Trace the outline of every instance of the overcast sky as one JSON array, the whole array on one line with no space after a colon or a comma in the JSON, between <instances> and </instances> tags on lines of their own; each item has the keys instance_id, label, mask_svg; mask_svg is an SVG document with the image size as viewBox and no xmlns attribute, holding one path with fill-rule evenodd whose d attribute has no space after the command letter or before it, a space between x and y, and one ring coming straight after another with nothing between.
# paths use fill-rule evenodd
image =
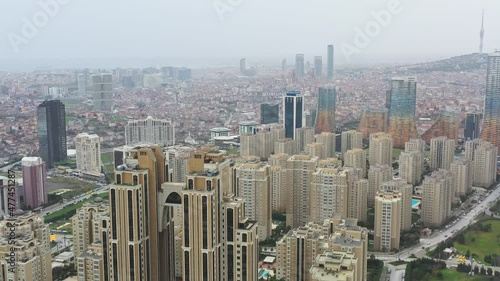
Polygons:
<instances>
[{"instance_id":1,"label":"overcast sky","mask_svg":"<svg viewBox=\"0 0 500 281\"><path fill-rule=\"evenodd\" d=\"M414 57L447 56L477 52L479 47L479 33L481 21L481 10L485 9L485 31L484 50L489 53L500 46L500 0L402 0L386 26L376 30L373 13L388 9L388 5L392 0L60 0L0 0L0 58L12 60L40 58L57 59L106 58L138 58L223 59L245 57L249 60L263 58L280 60L285 57L292 59L295 53L304 53L311 63L314 55L326 55L326 45L334 42L337 62L372 60L380 60L390 57ZM43 9L38 2L61 1L59 11L50 16L43 27ZM356 28L363 30L371 23L375 34L368 36L368 43L361 45L355 43ZM24 18L33 24L33 15L38 15L42 23L34 23L37 31L23 35L26 24ZM351 46L355 48L351 56L346 55L345 46ZM220 8L219 14L213 6Z\"/></svg>"}]
</instances>

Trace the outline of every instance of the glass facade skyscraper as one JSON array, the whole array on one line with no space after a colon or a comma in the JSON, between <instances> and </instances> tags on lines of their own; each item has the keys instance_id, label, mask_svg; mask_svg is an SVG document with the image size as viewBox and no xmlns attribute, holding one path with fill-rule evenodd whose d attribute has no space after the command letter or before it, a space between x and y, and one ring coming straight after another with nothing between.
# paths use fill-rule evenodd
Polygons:
<instances>
[{"instance_id":1,"label":"glass facade skyscraper","mask_svg":"<svg viewBox=\"0 0 500 281\"><path fill-rule=\"evenodd\" d=\"M336 99L337 98L335 85L327 85L319 87L318 104L318 108L316 117L315 128L315 133L318 134L325 132L336 133L335 115Z\"/></svg>"},{"instance_id":2,"label":"glass facade skyscraper","mask_svg":"<svg viewBox=\"0 0 500 281\"><path fill-rule=\"evenodd\" d=\"M66 161L67 157L66 127L65 118L65 106L60 100L52 100L48 101L45 101L38 106L37 113L37 121L39 145L39 152L40 156L46 164L47 168L52 168L56 162Z\"/></svg>"},{"instance_id":3,"label":"glass facade skyscraper","mask_svg":"<svg viewBox=\"0 0 500 281\"><path fill-rule=\"evenodd\" d=\"M402 148L408 140L417 136L415 115L416 107L416 94L417 82L415 77L406 77L402 78L393 78L391 82L390 102L389 111L389 131L393 139L394 147Z\"/></svg>"},{"instance_id":4,"label":"glass facade skyscraper","mask_svg":"<svg viewBox=\"0 0 500 281\"><path fill-rule=\"evenodd\" d=\"M472 140L478 138L480 135L480 124L482 117L482 113L468 113L467 112L465 121L464 140L467 141Z\"/></svg>"},{"instance_id":5,"label":"glass facade skyscraper","mask_svg":"<svg viewBox=\"0 0 500 281\"><path fill-rule=\"evenodd\" d=\"M295 129L303 127L303 118L304 106L303 97L299 91L288 91L283 99L283 107L284 115L283 113L285 133L285 137L295 139Z\"/></svg>"},{"instance_id":6,"label":"glass facade skyscraper","mask_svg":"<svg viewBox=\"0 0 500 281\"><path fill-rule=\"evenodd\" d=\"M279 104L261 104L261 124L267 124L278 123L279 121Z\"/></svg>"},{"instance_id":7,"label":"glass facade skyscraper","mask_svg":"<svg viewBox=\"0 0 500 281\"><path fill-rule=\"evenodd\" d=\"M302 54L297 54L296 56L295 69L295 73L296 77L303 77L305 72L304 69L304 55Z\"/></svg>"},{"instance_id":8,"label":"glass facade skyscraper","mask_svg":"<svg viewBox=\"0 0 500 281\"><path fill-rule=\"evenodd\" d=\"M481 136L482 139L491 143L500 149L500 50L488 55L487 71L486 92L484 111L484 118Z\"/></svg>"},{"instance_id":9,"label":"glass facade skyscraper","mask_svg":"<svg viewBox=\"0 0 500 281\"><path fill-rule=\"evenodd\" d=\"M332 79L333 78L334 66L334 46L332 45L328 45L327 48L327 77L328 79Z\"/></svg>"}]
</instances>

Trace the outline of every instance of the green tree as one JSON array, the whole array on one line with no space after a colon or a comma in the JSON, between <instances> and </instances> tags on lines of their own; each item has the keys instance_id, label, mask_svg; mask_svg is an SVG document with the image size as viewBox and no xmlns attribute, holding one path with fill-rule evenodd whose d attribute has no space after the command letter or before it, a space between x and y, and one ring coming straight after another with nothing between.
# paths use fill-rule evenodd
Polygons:
<instances>
[{"instance_id":1,"label":"green tree","mask_svg":"<svg viewBox=\"0 0 500 281\"><path fill-rule=\"evenodd\" d=\"M493 274L493 270L490 268L487 269L487 274L490 276L494 275Z\"/></svg>"},{"instance_id":2,"label":"green tree","mask_svg":"<svg viewBox=\"0 0 500 281\"><path fill-rule=\"evenodd\" d=\"M484 266L482 266L480 271L481 275L486 275L486 268L485 270Z\"/></svg>"}]
</instances>

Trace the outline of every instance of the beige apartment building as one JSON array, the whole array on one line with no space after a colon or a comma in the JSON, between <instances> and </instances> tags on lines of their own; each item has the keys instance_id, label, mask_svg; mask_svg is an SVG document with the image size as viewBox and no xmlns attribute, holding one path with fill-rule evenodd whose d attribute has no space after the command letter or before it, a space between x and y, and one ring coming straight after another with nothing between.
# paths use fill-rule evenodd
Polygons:
<instances>
[{"instance_id":1,"label":"beige apartment building","mask_svg":"<svg viewBox=\"0 0 500 281\"><path fill-rule=\"evenodd\" d=\"M325 157L328 158L336 157L336 137L335 133L327 132L322 132L321 134L317 135L316 136L316 142L323 144L325 149Z\"/></svg>"},{"instance_id":2,"label":"beige apartment building","mask_svg":"<svg viewBox=\"0 0 500 281\"><path fill-rule=\"evenodd\" d=\"M287 226L296 227L303 226L309 222L310 204L309 206L310 189L313 177L312 175L315 171L318 164L318 158L314 157L314 158L309 155L294 155L287 160L286 175L287 185L289 192L289 197L286 210L286 222Z\"/></svg>"},{"instance_id":3,"label":"beige apartment building","mask_svg":"<svg viewBox=\"0 0 500 281\"><path fill-rule=\"evenodd\" d=\"M52 261L51 248L49 238L50 232L49 225L44 223L43 218L37 214L17 210L12 217L7 218L0 221L0 267L3 273L1 280L52 281ZM15 234L16 236L14 240L9 240L9 235L12 231L12 225L15 225ZM15 252L15 261L11 265L10 258L12 252ZM8 241L14 241L17 242L13 245Z\"/></svg>"},{"instance_id":4,"label":"beige apartment building","mask_svg":"<svg viewBox=\"0 0 500 281\"><path fill-rule=\"evenodd\" d=\"M401 228L401 200L402 198L401 193L389 191L389 192L380 191L376 193L375 202L375 210L374 247L375 251L390 251L399 249Z\"/></svg>"},{"instance_id":5,"label":"beige apartment building","mask_svg":"<svg viewBox=\"0 0 500 281\"><path fill-rule=\"evenodd\" d=\"M236 188L236 195L244 200L245 213L248 218L257 222L258 236L261 241L266 239L271 235L272 231L271 224L272 224L271 197L271 185L270 172L271 166L265 163L260 162L236 164L235 170Z\"/></svg>"},{"instance_id":6,"label":"beige apartment building","mask_svg":"<svg viewBox=\"0 0 500 281\"><path fill-rule=\"evenodd\" d=\"M345 152L344 157L344 166L348 167L352 167L360 169L360 173L357 175L361 178L366 178L366 153L364 150L360 149L353 149Z\"/></svg>"},{"instance_id":7,"label":"beige apartment building","mask_svg":"<svg viewBox=\"0 0 500 281\"><path fill-rule=\"evenodd\" d=\"M392 166L392 155L393 143L392 139L390 135L382 132L378 133L372 134L371 133L369 143L369 161L370 165L387 165Z\"/></svg>"},{"instance_id":8,"label":"beige apartment building","mask_svg":"<svg viewBox=\"0 0 500 281\"><path fill-rule=\"evenodd\" d=\"M455 196L462 196L467 194L472 191L472 187L474 172L474 162L466 158L460 158L462 159L455 160L452 164L450 169L453 174L452 182L452 186L454 187Z\"/></svg>"},{"instance_id":9,"label":"beige apartment building","mask_svg":"<svg viewBox=\"0 0 500 281\"><path fill-rule=\"evenodd\" d=\"M381 191L388 192L392 191L395 192L399 192L401 195L401 229L402 232L411 230L412 220L411 222L412 216L412 205L413 185L407 184L404 180L400 179L394 179L389 181L382 183Z\"/></svg>"},{"instance_id":10,"label":"beige apartment building","mask_svg":"<svg viewBox=\"0 0 500 281\"><path fill-rule=\"evenodd\" d=\"M449 170L454 159L455 143L455 139L449 139L444 137L431 138L431 145L430 162L429 166L432 171L435 171L439 169L444 169Z\"/></svg>"},{"instance_id":11,"label":"beige apartment building","mask_svg":"<svg viewBox=\"0 0 500 281\"><path fill-rule=\"evenodd\" d=\"M452 186L453 176L453 172L442 169L432 173L430 176L426 176L422 184L421 220L424 226L431 227L439 227L450 217L452 200L455 194L454 186Z\"/></svg>"},{"instance_id":12,"label":"beige apartment building","mask_svg":"<svg viewBox=\"0 0 500 281\"><path fill-rule=\"evenodd\" d=\"M367 194L367 205L370 207L374 206L376 192L380 190L383 182L390 181L392 178L392 167L388 165L377 165L373 166L371 165L367 175L368 181L368 185L369 183Z\"/></svg>"},{"instance_id":13,"label":"beige apartment building","mask_svg":"<svg viewBox=\"0 0 500 281\"><path fill-rule=\"evenodd\" d=\"M363 134L354 130L349 130L351 131L346 131L342 132L341 137L341 158L344 159L344 157L345 153L349 150L356 149L362 149L362 146Z\"/></svg>"}]
</instances>

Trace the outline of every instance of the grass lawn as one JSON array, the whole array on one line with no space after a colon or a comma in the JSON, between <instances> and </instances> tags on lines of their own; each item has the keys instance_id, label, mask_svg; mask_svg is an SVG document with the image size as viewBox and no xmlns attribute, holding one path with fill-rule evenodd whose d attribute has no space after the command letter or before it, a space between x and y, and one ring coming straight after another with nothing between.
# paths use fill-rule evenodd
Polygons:
<instances>
[{"instance_id":1,"label":"grass lawn","mask_svg":"<svg viewBox=\"0 0 500 281\"><path fill-rule=\"evenodd\" d=\"M393 153L393 160L399 160L399 157L402 151L404 151L404 149L393 148L392 155Z\"/></svg>"},{"instance_id":2,"label":"grass lawn","mask_svg":"<svg viewBox=\"0 0 500 281\"><path fill-rule=\"evenodd\" d=\"M477 260L484 262L485 255L497 253L500 248L500 220L488 220L480 222L482 225L491 224L493 230L489 232L473 231L467 231L464 233L465 237L465 246L457 242L453 244L462 254L466 254L469 249L471 254L475 254L478 256ZM472 242L472 238L476 238L474 242Z\"/></svg>"},{"instance_id":3,"label":"grass lawn","mask_svg":"<svg viewBox=\"0 0 500 281\"><path fill-rule=\"evenodd\" d=\"M435 281L441 280L456 281L466 281L464 280L470 281L468 280L477 281L486 281L490 280L490 277L484 276L470 276L466 273L459 272L447 269L443 269L443 270L438 271L442 273L443 277L442 279L441 279L436 276L430 276L430 274L429 274L425 276L429 278L425 278L424 280Z\"/></svg>"},{"instance_id":4,"label":"grass lawn","mask_svg":"<svg viewBox=\"0 0 500 281\"><path fill-rule=\"evenodd\" d=\"M228 155L231 154L239 154L239 148L230 148L232 149L228 149L226 150Z\"/></svg>"},{"instance_id":5,"label":"grass lawn","mask_svg":"<svg viewBox=\"0 0 500 281\"><path fill-rule=\"evenodd\" d=\"M64 199L70 199L77 195L83 194L98 187L98 185L81 180L76 178L64 177L52 177L47 179L48 189L49 187L49 193L63 189L67 189L71 190L60 195Z\"/></svg>"},{"instance_id":6,"label":"grass lawn","mask_svg":"<svg viewBox=\"0 0 500 281\"><path fill-rule=\"evenodd\" d=\"M101 160L103 164L104 164L108 163L113 162L113 153L112 151L110 152L102 153L101 156Z\"/></svg>"},{"instance_id":7,"label":"grass lawn","mask_svg":"<svg viewBox=\"0 0 500 281\"><path fill-rule=\"evenodd\" d=\"M63 209L52 213L44 217L45 224L46 223L55 221L68 220L69 220L69 216L74 216L72 215L76 214L77 209L81 208L82 207L84 203L89 202L95 200L96 197L100 197L104 199L106 199L109 197L109 193L103 193L98 195L90 197L90 198L84 201L74 204L67 206ZM67 217L63 219L57 219L63 216Z\"/></svg>"}]
</instances>

